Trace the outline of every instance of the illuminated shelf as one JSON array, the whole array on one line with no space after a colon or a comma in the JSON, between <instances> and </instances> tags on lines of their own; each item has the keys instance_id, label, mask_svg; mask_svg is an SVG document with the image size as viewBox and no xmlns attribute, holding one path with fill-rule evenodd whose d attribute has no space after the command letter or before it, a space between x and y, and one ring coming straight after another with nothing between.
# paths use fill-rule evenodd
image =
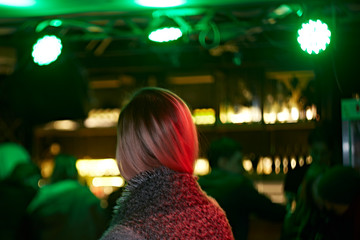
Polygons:
<instances>
[{"instance_id":1,"label":"illuminated shelf","mask_svg":"<svg viewBox=\"0 0 360 240\"><path fill-rule=\"evenodd\" d=\"M249 131L267 131L290 130L310 130L316 127L314 121L306 121L308 122L286 123L266 124L260 123L238 124L226 124L204 125L198 125L197 127L199 131L204 132L216 132ZM56 130L53 129L49 130L38 128L35 131L35 135L38 137L54 136L63 137L71 137L75 136L80 137L85 137L108 136L116 136L117 132L116 127L111 127L107 128L81 128L72 131Z\"/></svg>"},{"instance_id":2,"label":"illuminated shelf","mask_svg":"<svg viewBox=\"0 0 360 240\"><path fill-rule=\"evenodd\" d=\"M209 132L213 131L220 132L243 131L266 131L289 130L310 130L314 128L315 128L315 122L313 121L305 121L307 122L287 123L266 124L260 123L238 124L225 124L205 125L197 126L200 132Z\"/></svg>"},{"instance_id":3,"label":"illuminated shelf","mask_svg":"<svg viewBox=\"0 0 360 240\"><path fill-rule=\"evenodd\" d=\"M35 129L35 135L38 137L54 136L61 137L75 137L73 136L80 137L93 137L100 136L98 137L105 136L116 136L117 132L116 127L111 127L107 128L80 128L76 130L71 131L57 130L53 130L55 129L48 130L40 128Z\"/></svg>"}]
</instances>

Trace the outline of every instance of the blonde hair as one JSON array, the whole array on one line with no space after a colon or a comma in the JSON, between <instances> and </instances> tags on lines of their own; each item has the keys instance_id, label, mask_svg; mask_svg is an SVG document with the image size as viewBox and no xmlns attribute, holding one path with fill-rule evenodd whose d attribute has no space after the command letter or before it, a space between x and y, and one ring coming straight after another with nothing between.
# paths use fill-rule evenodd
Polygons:
<instances>
[{"instance_id":1,"label":"blonde hair","mask_svg":"<svg viewBox=\"0 0 360 240\"><path fill-rule=\"evenodd\" d=\"M118 126L118 139L116 155L121 175L128 180L140 173L146 171L162 166L164 166L178 172L189 173L193 173L195 160L198 154L198 140L196 128L192 118L191 113L185 102L175 94L168 90L160 88L149 87L141 89L136 92L128 104L123 108L119 117Z\"/></svg>"}]
</instances>

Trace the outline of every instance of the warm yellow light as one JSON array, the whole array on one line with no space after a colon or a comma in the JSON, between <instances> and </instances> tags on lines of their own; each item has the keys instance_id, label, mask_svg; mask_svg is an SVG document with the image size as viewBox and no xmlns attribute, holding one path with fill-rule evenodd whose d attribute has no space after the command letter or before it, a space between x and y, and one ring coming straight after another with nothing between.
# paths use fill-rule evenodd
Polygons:
<instances>
[{"instance_id":1,"label":"warm yellow light","mask_svg":"<svg viewBox=\"0 0 360 240\"><path fill-rule=\"evenodd\" d=\"M211 108L206 108L208 109L195 109L193 112L193 119L196 125L210 125L215 123L216 119L215 114L215 110Z\"/></svg>"},{"instance_id":2,"label":"warm yellow light","mask_svg":"<svg viewBox=\"0 0 360 240\"><path fill-rule=\"evenodd\" d=\"M254 106L250 107L240 106L236 106L236 107L231 105L221 104L220 107L220 112L219 116L222 123L243 123L260 122L262 118L261 111L259 107Z\"/></svg>"},{"instance_id":3,"label":"warm yellow light","mask_svg":"<svg viewBox=\"0 0 360 240\"><path fill-rule=\"evenodd\" d=\"M281 112L277 113L277 118L279 122L285 122L289 121L290 117L290 114L288 108L284 108Z\"/></svg>"},{"instance_id":4,"label":"warm yellow light","mask_svg":"<svg viewBox=\"0 0 360 240\"><path fill-rule=\"evenodd\" d=\"M208 160L204 158L200 158L195 161L194 174L197 175L201 176L206 175L210 173L210 165Z\"/></svg>"},{"instance_id":5,"label":"warm yellow light","mask_svg":"<svg viewBox=\"0 0 360 240\"><path fill-rule=\"evenodd\" d=\"M266 113L262 114L265 116L263 116L265 124L274 124L276 121L276 113L274 112L268 112L270 113Z\"/></svg>"},{"instance_id":6,"label":"warm yellow light","mask_svg":"<svg viewBox=\"0 0 360 240\"><path fill-rule=\"evenodd\" d=\"M46 125L44 128L48 130L52 129L64 131L73 131L79 128L79 124L75 121L71 120L57 120L59 121L54 121L47 124Z\"/></svg>"},{"instance_id":7,"label":"warm yellow light","mask_svg":"<svg viewBox=\"0 0 360 240\"><path fill-rule=\"evenodd\" d=\"M283 161L283 172L286 173L288 172L288 166L289 162L286 156L285 158L284 156Z\"/></svg>"},{"instance_id":8,"label":"warm yellow light","mask_svg":"<svg viewBox=\"0 0 360 240\"><path fill-rule=\"evenodd\" d=\"M219 107L219 114L220 122L224 124L227 123L228 119L227 118L227 105L223 103L221 103Z\"/></svg>"},{"instance_id":9,"label":"warm yellow light","mask_svg":"<svg viewBox=\"0 0 360 240\"><path fill-rule=\"evenodd\" d=\"M234 114L230 116L230 121L233 123L244 123L244 122L248 123L252 121L252 116L251 111L250 109L246 107L242 107L238 113L234 113Z\"/></svg>"},{"instance_id":10,"label":"warm yellow light","mask_svg":"<svg viewBox=\"0 0 360 240\"><path fill-rule=\"evenodd\" d=\"M299 166L302 167L303 166L305 162L303 157L301 155L299 158Z\"/></svg>"},{"instance_id":11,"label":"warm yellow light","mask_svg":"<svg viewBox=\"0 0 360 240\"><path fill-rule=\"evenodd\" d=\"M296 166L297 164L295 157L292 157L290 161L290 165L293 170Z\"/></svg>"},{"instance_id":12,"label":"warm yellow light","mask_svg":"<svg viewBox=\"0 0 360 240\"><path fill-rule=\"evenodd\" d=\"M116 126L119 117L120 111L120 109L116 108L114 109L93 109L89 111L87 119L85 119L84 123L85 127L89 128L104 127L111 127Z\"/></svg>"},{"instance_id":13,"label":"warm yellow light","mask_svg":"<svg viewBox=\"0 0 360 240\"><path fill-rule=\"evenodd\" d=\"M262 159L263 169L264 174L268 175L271 174L272 170L272 164L273 162L271 158L269 157L265 157Z\"/></svg>"},{"instance_id":14,"label":"warm yellow light","mask_svg":"<svg viewBox=\"0 0 360 240\"><path fill-rule=\"evenodd\" d=\"M109 186L116 187L123 187L125 184L125 180L121 177L94 177L92 181L92 185L96 187L105 187Z\"/></svg>"},{"instance_id":15,"label":"warm yellow light","mask_svg":"<svg viewBox=\"0 0 360 240\"><path fill-rule=\"evenodd\" d=\"M51 159L45 159L47 160L43 160L41 163L40 170L41 168L41 174L43 178L49 178L51 175L53 171L54 167L54 161Z\"/></svg>"},{"instance_id":16,"label":"warm yellow light","mask_svg":"<svg viewBox=\"0 0 360 240\"><path fill-rule=\"evenodd\" d=\"M56 143L52 143L50 147L50 153L53 155L58 155L60 153L61 149L61 148L60 144Z\"/></svg>"},{"instance_id":17,"label":"warm yellow light","mask_svg":"<svg viewBox=\"0 0 360 240\"><path fill-rule=\"evenodd\" d=\"M245 170L245 171L250 172L253 170L253 166L251 160L247 159L244 159L242 163L243 167Z\"/></svg>"},{"instance_id":18,"label":"warm yellow light","mask_svg":"<svg viewBox=\"0 0 360 240\"><path fill-rule=\"evenodd\" d=\"M115 159L80 159L76 161L76 166L78 170L80 176L89 176L93 177L98 176L115 176L120 174L118 167L118 166Z\"/></svg>"},{"instance_id":19,"label":"warm yellow light","mask_svg":"<svg viewBox=\"0 0 360 240\"><path fill-rule=\"evenodd\" d=\"M258 163L257 166L256 170L257 174L262 174L263 172L263 165L262 158L260 158Z\"/></svg>"},{"instance_id":20,"label":"warm yellow light","mask_svg":"<svg viewBox=\"0 0 360 240\"><path fill-rule=\"evenodd\" d=\"M306 164L311 164L312 162L312 157L310 155L306 157Z\"/></svg>"},{"instance_id":21,"label":"warm yellow light","mask_svg":"<svg viewBox=\"0 0 360 240\"><path fill-rule=\"evenodd\" d=\"M281 162L280 157L275 157L274 161L275 169L275 173L278 174L279 174L281 170L280 165L281 167Z\"/></svg>"},{"instance_id":22,"label":"warm yellow light","mask_svg":"<svg viewBox=\"0 0 360 240\"><path fill-rule=\"evenodd\" d=\"M278 157L275 157L274 161L275 169L275 173L278 174L280 173L281 169L280 165L281 167L281 162L280 157L276 156Z\"/></svg>"}]
</instances>

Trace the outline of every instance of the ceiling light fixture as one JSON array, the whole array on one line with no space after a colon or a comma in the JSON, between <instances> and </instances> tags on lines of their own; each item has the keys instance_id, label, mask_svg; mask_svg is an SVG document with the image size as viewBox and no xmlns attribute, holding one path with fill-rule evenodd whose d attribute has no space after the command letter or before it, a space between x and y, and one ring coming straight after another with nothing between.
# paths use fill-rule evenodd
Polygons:
<instances>
[{"instance_id":1,"label":"ceiling light fixture","mask_svg":"<svg viewBox=\"0 0 360 240\"><path fill-rule=\"evenodd\" d=\"M135 2L139 5L147 7L163 7L161 8L170 7L174 7L182 5L185 3L185 0L136 0Z\"/></svg>"},{"instance_id":2,"label":"ceiling light fixture","mask_svg":"<svg viewBox=\"0 0 360 240\"><path fill-rule=\"evenodd\" d=\"M327 24L322 22L319 20L314 21L310 19L308 23L304 23L302 24L302 28L298 30L298 36L297 40L299 43L302 50L308 52L306 53L313 54L313 53L317 54L321 51L324 51L329 44L330 44L331 32L328 28Z\"/></svg>"},{"instance_id":3,"label":"ceiling light fixture","mask_svg":"<svg viewBox=\"0 0 360 240\"><path fill-rule=\"evenodd\" d=\"M62 43L60 39L53 35L46 35L43 37L38 39L36 43L34 44L32 54L34 62L41 66L43 65L47 65L55 61L61 53L62 47Z\"/></svg>"},{"instance_id":4,"label":"ceiling light fixture","mask_svg":"<svg viewBox=\"0 0 360 240\"><path fill-rule=\"evenodd\" d=\"M163 27L165 28L160 28L155 30L150 33L148 37L151 41L158 42L166 42L173 41L179 39L182 35L180 28L174 27Z\"/></svg>"},{"instance_id":5,"label":"ceiling light fixture","mask_svg":"<svg viewBox=\"0 0 360 240\"><path fill-rule=\"evenodd\" d=\"M0 5L3 5L17 7L27 7L35 5L35 0L0 0Z\"/></svg>"}]
</instances>

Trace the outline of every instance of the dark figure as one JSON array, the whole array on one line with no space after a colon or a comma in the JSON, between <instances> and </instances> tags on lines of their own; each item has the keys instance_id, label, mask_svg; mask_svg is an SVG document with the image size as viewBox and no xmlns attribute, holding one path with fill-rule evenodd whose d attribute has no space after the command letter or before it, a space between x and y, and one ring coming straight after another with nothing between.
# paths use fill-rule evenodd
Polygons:
<instances>
[{"instance_id":1,"label":"dark figure","mask_svg":"<svg viewBox=\"0 0 360 240\"><path fill-rule=\"evenodd\" d=\"M109 223L110 222L113 216L114 210L115 205L116 207L117 201L121 196L123 192L124 188L122 187L114 191L108 196L107 201L106 213L108 218Z\"/></svg>"},{"instance_id":2,"label":"dark figure","mask_svg":"<svg viewBox=\"0 0 360 240\"><path fill-rule=\"evenodd\" d=\"M54 170L50 178L50 184L43 186L29 206L28 210L31 221L32 238L38 240L54 240L58 239L75 240L81 239L94 240L98 239L106 228L107 222L105 211L100 206L100 200L85 186L81 185L77 179L78 177L77 170L75 165L76 161L75 157L68 155L60 154L55 157L55 163Z\"/></svg>"},{"instance_id":3,"label":"dark figure","mask_svg":"<svg viewBox=\"0 0 360 240\"><path fill-rule=\"evenodd\" d=\"M220 205L225 211L233 231L235 239L240 240L247 239L249 228L249 218L252 213L260 218L273 221L282 222L286 213L285 207L279 204L274 203L266 196L258 192L249 178L244 175L245 171L242 166L242 149L239 143L229 138L222 138L212 142L209 147L208 156L212 169L210 174L200 178L199 183L206 193L216 199Z\"/></svg>"},{"instance_id":4,"label":"dark figure","mask_svg":"<svg viewBox=\"0 0 360 240\"><path fill-rule=\"evenodd\" d=\"M202 191L193 174L194 164L198 151L198 141L196 127L192 119L191 113L188 107L177 95L167 90L159 88L145 88L138 91L120 113L118 125L117 159L121 175L126 179L128 183L116 207L116 211L110 227L103 236L101 240L164 239L197 239L209 240L214 239L229 240L234 238L230 226L224 212L218 205L214 199L210 198Z\"/></svg>"},{"instance_id":5,"label":"dark figure","mask_svg":"<svg viewBox=\"0 0 360 240\"><path fill-rule=\"evenodd\" d=\"M358 171L351 167L347 166L337 165L329 169L323 174L317 178L314 184L313 191L314 199L319 209L322 214L322 218L318 228L314 239L325 240L336 240L340 239L349 240L360 240L360 175Z\"/></svg>"},{"instance_id":6,"label":"dark figure","mask_svg":"<svg viewBox=\"0 0 360 240\"><path fill-rule=\"evenodd\" d=\"M314 129L309 135L308 139L310 156L312 157L312 163L304 168L306 171L298 171L290 172L291 175L286 177L284 186L292 185L288 181L295 179L298 184L293 184L293 188L285 188L286 196L293 195L293 198L287 198L288 202L295 201L295 208L289 209L283 225L282 239L286 240L299 239L314 239L317 233L318 226L322 219L322 215L315 203L313 193L313 189L316 178L325 172L334 162L333 158L334 144L330 129L326 129L328 125L323 125ZM296 172L299 175L295 176Z\"/></svg>"},{"instance_id":7,"label":"dark figure","mask_svg":"<svg viewBox=\"0 0 360 240\"><path fill-rule=\"evenodd\" d=\"M40 171L36 165L31 160L25 149L19 145L10 143L12 144L3 144L0 148L0 157L4 158L0 161L5 161L4 156L7 156L6 161L12 161L12 158L22 158L20 161L16 160L12 163L17 162L12 168L10 175L0 181L0 199L1 213L3 220L0 226L0 239L13 240L27 239L29 222L27 217L26 210L28 206L36 194L38 189L38 182L41 177Z\"/></svg>"}]
</instances>

